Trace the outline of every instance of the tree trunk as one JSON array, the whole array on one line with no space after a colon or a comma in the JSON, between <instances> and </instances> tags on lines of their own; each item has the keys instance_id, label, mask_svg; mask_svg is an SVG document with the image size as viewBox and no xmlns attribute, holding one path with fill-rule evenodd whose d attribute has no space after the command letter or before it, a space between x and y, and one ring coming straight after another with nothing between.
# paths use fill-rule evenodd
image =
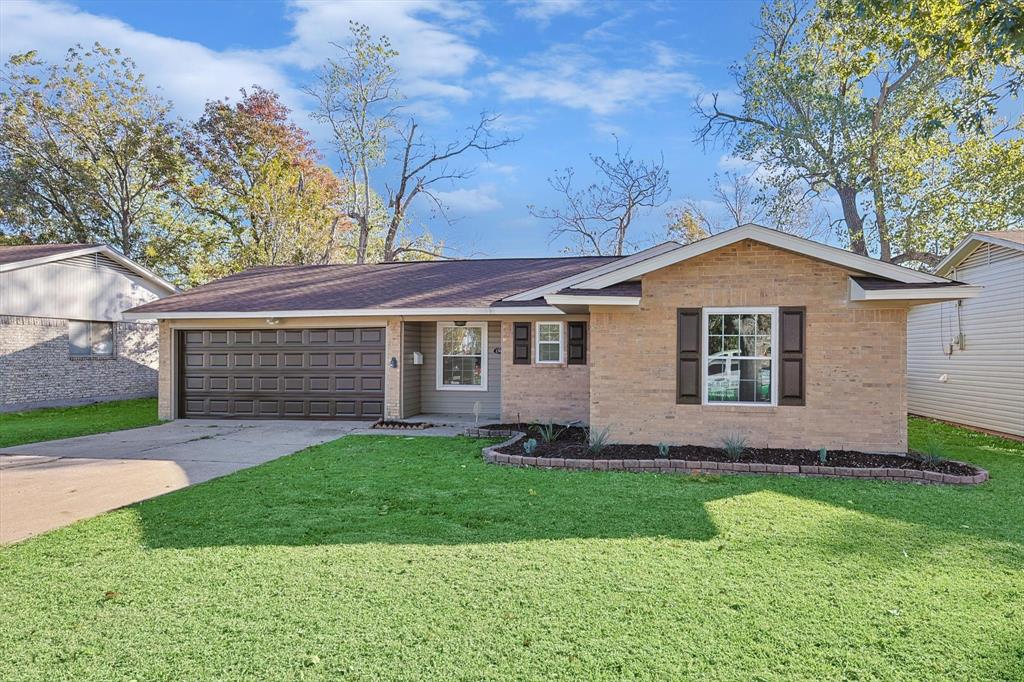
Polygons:
<instances>
[{"instance_id":1,"label":"tree trunk","mask_svg":"<svg viewBox=\"0 0 1024 682\"><path fill-rule=\"evenodd\" d=\"M858 211L856 198L857 189L844 182L837 182L836 187L841 203L850 241L850 247L853 252L862 255L868 256L863 228L863 220Z\"/></svg>"},{"instance_id":2,"label":"tree trunk","mask_svg":"<svg viewBox=\"0 0 1024 682\"><path fill-rule=\"evenodd\" d=\"M890 237L888 229L887 220L885 209L883 191L879 182L875 181L873 185L874 204L876 225L878 233L880 246L880 260L890 263L892 259Z\"/></svg>"}]
</instances>

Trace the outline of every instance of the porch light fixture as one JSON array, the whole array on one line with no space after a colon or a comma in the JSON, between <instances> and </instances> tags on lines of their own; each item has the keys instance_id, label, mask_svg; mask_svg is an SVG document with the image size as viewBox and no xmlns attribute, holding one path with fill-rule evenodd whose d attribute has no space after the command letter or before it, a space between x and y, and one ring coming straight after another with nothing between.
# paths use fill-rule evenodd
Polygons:
<instances>
[{"instance_id":1,"label":"porch light fixture","mask_svg":"<svg viewBox=\"0 0 1024 682\"><path fill-rule=\"evenodd\" d=\"M454 321L454 325L460 327L462 327L466 325L466 321L464 320L462 321Z\"/></svg>"},{"instance_id":2,"label":"porch light fixture","mask_svg":"<svg viewBox=\"0 0 1024 682\"><path fill-rule=\"evenodd\" d=\"M276 325L280 323L280 319L275 317L271 317L266 319L266 324L271 325Z\"/></svg>"}]
</instances>

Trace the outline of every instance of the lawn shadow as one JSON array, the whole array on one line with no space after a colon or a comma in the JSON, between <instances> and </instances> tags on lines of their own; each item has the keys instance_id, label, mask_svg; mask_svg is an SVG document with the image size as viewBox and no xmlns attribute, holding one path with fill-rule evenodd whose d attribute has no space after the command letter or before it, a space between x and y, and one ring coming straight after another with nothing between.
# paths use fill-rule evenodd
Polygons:
<instances>
[{"instance_id":1,"label":"lawn shadow","mask_svg":"<svg viewBox=\"0 0 1024 682\"><path fill-rule=\"evenodd\" d=\"M421 544L468 544L544 540L658 537L705 542L719 533L706 505L721 498L765 491L802 498L948 533L948 542L967 535L1014 544L996 560L1019 564L1024 561L1021 525L1008 522L1007 515L1021 515L1018 509L1007 508L1006 498L1020 492L1019 468L1007 464L997 480L978 487L925 486L864 481L840 481L777 476L737 476L703 477L505 468L484 463L479 455L484 440L351 436L218 479L135 505L148 548L179 548L232 545Z\"/></svg>"}]
</instances>

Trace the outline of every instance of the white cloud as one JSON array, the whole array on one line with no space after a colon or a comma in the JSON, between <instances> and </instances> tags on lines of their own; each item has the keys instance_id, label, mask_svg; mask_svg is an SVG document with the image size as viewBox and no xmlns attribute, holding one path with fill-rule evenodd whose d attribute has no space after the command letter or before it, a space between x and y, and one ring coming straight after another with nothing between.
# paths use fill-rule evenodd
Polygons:
<instances>
[{"instance_id":1,"label":"white cloud","mask_svg":"<svg viewBox=\"0 0 1024 682\"><path fill-rule=\"evenodd\" d=\"M517 5L516 15L522 18L535 21L542 26L547 26L553 17L568 14L587 14L591 9L584 0L514 0L513 4Z\"/></svg>"},{"instance_id":2,"label":"white cloud","mask_svg":"<svg viewBox=\"0 0 1024 682\"><path fill-rule=\"evenodd\" d=\"M702 89L698 80L693 74L645 59L642 66L630 66L610 67L576 46L561 46L526 59L516 68L501 69L490 74L489 81L499 89L505 98L513 100L540 99L574 109L585 109L599 116L607 116L623 110L659 101L680 93L695 95Z\"/></svg>"},{"instance_id":3,"label":"white cloud","mask_svg":"<svg viewBox=\"0 0 1024 682\"><path fill-rule=\"evenodd\" d=\"M292 3L293 40L290 45L275 51L275 58L305 69L314 69L338 51L331 42L342 43L348 39L350 20L366 24L375 35L386 34L399 54L396 60L402 92L409 97L435 97L465 100L471 95L470 90L446 80L463 76L482 55L455 30L476 35L486 24L475 6L440 0L397 0L390 2L319 2L312 0L297 0Z\"/></svg>"},{"instance_id":4,"label":"white cloud","mask_svg":"<svg viewBox=\"0 0 1024 682\"><path fill-rule=\"evenodd\" d=\"M483 184L478 187L469 189L463 188L445 192L440 191L432 193L452 212L464 214L478 214L493 211L502 208L502 203L494 196L497 188L492 184Z\"/></svg>"},{"instance_id":5,"label":"white cloud","mask_svg":"<svg viewBox=\"0 0 1024 682\"><path fill-rule=\"evenodd\" d=\"M198 114L206 100L236 95L240 88L258 84L276 90L291 108L301 107L301 95L278 69L251 53L232 51L218 52L193 42L169 38L138 30L121 21L84 12L62 2L0 2L0 40L5 58L11 54L35 50L47 61L61 61L66 50L77 43L87 47L98 41L108 48L120 47L124 54L133 58L149 84L160 87L163 95L174 101L178 114L190 117Z\"/></svg>"}]
</instances>

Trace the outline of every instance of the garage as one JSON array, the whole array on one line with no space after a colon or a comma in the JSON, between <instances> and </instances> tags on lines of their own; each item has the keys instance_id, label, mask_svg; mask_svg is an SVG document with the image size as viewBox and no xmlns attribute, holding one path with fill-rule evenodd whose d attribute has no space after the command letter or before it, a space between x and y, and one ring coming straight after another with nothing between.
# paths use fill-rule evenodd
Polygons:
<instances>
[{"instance_id":1,"label":"garage","mask_svg":"<svg viewBox=\"0 0 1024 682\"><path fill-rule=\"evenodd\" d=\"M385 331L383 327L361 328L241 330L182 330L178 332L179 364L179 416L187 418L347 419L352 420L376 420L384 415Z\"/></svg>"}]
</instances>

